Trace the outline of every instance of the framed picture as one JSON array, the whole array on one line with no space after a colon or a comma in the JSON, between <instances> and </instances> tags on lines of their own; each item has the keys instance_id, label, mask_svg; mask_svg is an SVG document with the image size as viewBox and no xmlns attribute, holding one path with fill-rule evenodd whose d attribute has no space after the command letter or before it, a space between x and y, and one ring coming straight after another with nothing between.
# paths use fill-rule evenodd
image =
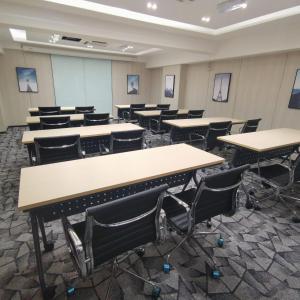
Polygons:
<instances>
[{"instance_id":1,"label":"framed picture","mask_svg":"<svg viewBox=\"0 0 300 300\"><path fill-rule=\"evenodd\" d=\"M219 73L221 74L217 74L216 73L214 82L213 95L212 100L218 102L228 102L229 91L230 87L231 77L231 73Z\"/></svg>"},{"instance_id":2,"label":"framed picture","mask_svg":"<svg viewBox=\"0 0 300 300\"><path fill-rule=\"evenodd\" d=\"M127 94L132 95L138 95L139 93L139 75L127 75Z\"/></svg>"},{"instance_id":3,"label":"framed picture","mask_svg":"<svg viewBox=\"0 0 300 300\"><path fill-rule=\"evenodd\" d=\"M28 68L20 67L16 67L17 79L18 79L19 91L22 92L26 92L37 93L38 91L37 77L35 68Z\"/></svg>"},{"instance_id":4,"label":"framed picture","mask_svg":"<svg viewBox=\"0 0 300 300\"><path fill-rule=\"evenodd\" d=\"M288 108L300 109L300 69L297 69L294 83L290 100Z\"/></svg>"},{"instance_id":5,"label":"framed picture","mask_svg":"<svg viewBox=\"0 0 300 300\"><path fill-rule=\"evenodd\" d=\"M165 80L165 97L170 98L174 98L174 94L175 80L175 75L166 75Z\"/></svg>"}]
</instances>

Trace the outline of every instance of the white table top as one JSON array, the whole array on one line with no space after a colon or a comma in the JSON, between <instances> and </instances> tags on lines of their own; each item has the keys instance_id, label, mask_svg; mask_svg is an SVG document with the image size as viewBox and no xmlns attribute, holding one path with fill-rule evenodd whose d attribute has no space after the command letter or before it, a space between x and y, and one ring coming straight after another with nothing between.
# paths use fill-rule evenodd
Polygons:
<instances>
[{"instance_id":1,"label":"white table top","mask_svg":"<svg viewBox=\"0 0 300 300\"><path fill-rule=\"evenodd\" d=\"M47 137L54 137L72 135L79 134L81 138L93 137L110 135L112 131L127 131L143 129L143 128L137 125L129 123L123 123L119 124L99 125L94 126L90 126L74 127L58 129L40 130L26 131L23 133L22 144L30 144L34 143L34 138Z\"/></svg>"},{"instance_id":2,"label":"white table top","mask_svg":"<svg viewBox=\"0 0 300 300\"><path fill-rule=\"evenodd\" d=\"M287 128L279 128L281 129L276 129L259 131L250 133L238 134L233 135L229 136L218 137L218 139L224 142L245 148L251 150L258 152L263 152L276 149L300 144L300 130L293 129Z\"/></svg>"},{"instance_id":3,"label":"white table top","mask_svg":"<svg viewBox=\"0 0 300 300\"><path fill-rule=\"evenodd\" d=\"M205 167L216 165L222 163L225 159L185 144L173 145L96 157L51 164L26 168L22 168L21 173L19 195L18 208L22 210L26 210L64 201L78 197L122 187L162 177L199 169Z\"/></svg>"},{"instance_id":4,"label":"white table top","mask_svg":"<svg viewBox=\"0 0 300 300\"><path fill-rule=\"evenodd\" d=\"M116 108L123 109L129 109L130 107L130 105L128 104L126 105L115 105ZM157 104L145 104L145 107L148 108L156 108L157 106Z\"/></svg>"},{"instance_id":5,"label":"white table top","mask_svg":"<svg viewBox=\"0 0 300 300\"><path fill-rule=\"evenodd\" d=\"M144 111L136 111L135 114L143 117L155 117L160 116L161 112L161 110L148 110ZM186 109L179 109L177 113L178 115L183 114L188 114L188 110Z\"/></svg>"},{"instance_id":6,"label":"white table top","mask_svg":"<svg viewBox=\"0 0 300 300\"><path fill-rule=\"evenodd\" d=\"M172 126L180 128L185 128L203 126L207 126L211 123L226 122L231 121L233 125L234 124L241 124L246 122L243 120L236 119L223 117L213 117L209 118L198 118L184 119L168 120L164 120L163 122L171 126Z\"/></svg>"}]
</instances>

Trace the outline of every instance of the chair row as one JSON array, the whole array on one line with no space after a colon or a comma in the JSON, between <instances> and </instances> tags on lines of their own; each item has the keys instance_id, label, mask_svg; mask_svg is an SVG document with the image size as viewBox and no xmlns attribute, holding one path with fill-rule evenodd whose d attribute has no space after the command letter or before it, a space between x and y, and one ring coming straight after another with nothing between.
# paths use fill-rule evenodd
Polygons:
<instances>
[{"instance_id":1,"label":"chair row","mask_svg":"<svg viewBox=\"0 0 300 300\"><path fill-rule=\"evenodd\" d=\"M30 114L32 116L45 116L50 115L69 114L78 114L93 113L95 110L94 106L75 107L75 109L66 110L62 111L60 106L55 106L51 107L38 107L38 111L31 111Z\"/></svg>"},{"instance_id":2,"label":"chair row","mask_svg":"<svg viewBox=\"0 0 300 300\"><path fill-rule=\"evenodd\" d=\"M51 129L66 128L71 127L71 117L69 116L48 117L44 116L45 117L40 117L40 129ZM86 113L85 115L84 113L83 125L85 126L100 125L104 125L109 124L110 120L110 114L108 113L94 114L96 113Z\"/></svg>"},{"instance_id":3,"label":"chair row","mask_svg":"<svg viewBox=\"0 0 300 300\"><path fill-rule=\"evenodd\" d=\"M32 159L33 163L37 165L46 164L84 158L85 154L81 142L80 135L67 135L69 136L36 138L34 140L34 153ZM139 130L127 131L112 132L108 140L98 141L98 152L102 154L108 154L124 152L142 149L147 147L144 136L144 129Z\"/></svg>"},{"instance_id":4,"label":"chair row","mask_svg":"<svg viewBox=\"0 0 300 300\"><path fill-rule=\"evenodd\" d=\"M172 228L179 235L180 241L175 248L163 254L164 260L162 268L167 275L172 268L170 258L174 251L188 239L194 239L197 234L195 230L200 223L207 222L210 218L221 215L232 216L236 212L238 191L242 184L243 175L249 166L245 166L225 171L219 174L204 177L191 189L187 189L188 181L180 193L175 194L169 193L167 185L163 185L100 205L86 209L85 221L73 224L65 217L61 217L67 243L69 247L73 263L79 275L83 278L91 276L95 271L109 262L113 261L110 281L120 272L125 272L138 279L152 286L152 299L158 299L161 291L160 285L133 272L122 266L121 262L134 252L142 257L145 252L144 246L150 243L164 243L166 239L167 228ZM217 280L221 275L213 256L205 248L201 246L203 250L207 255L206 263L211 276ZM209 231L200 234L217 234L216 244L221 248L225 241L220 233ZM106 295L109 299L109 283ZM74 295L74 288L69 289Z\"/></svg>"}]
</instances>

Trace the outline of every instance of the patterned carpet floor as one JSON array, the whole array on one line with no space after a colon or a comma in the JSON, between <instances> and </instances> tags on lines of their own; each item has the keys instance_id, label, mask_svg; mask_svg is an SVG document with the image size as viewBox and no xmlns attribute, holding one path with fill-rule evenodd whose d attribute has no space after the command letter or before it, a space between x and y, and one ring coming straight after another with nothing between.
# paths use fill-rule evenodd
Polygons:
<instances>
[{"instance_id":1,"label":"patterned carpet floor","mask_svg":"<svg viewBox=\"0 0 300 300\"><path fill-rule=\"evenodd\" d=\"M247 210L242 204L233 218L223 217L220 223L220 217L214 218L211 230L217 234L190 240L177 250L171 258L171 262L174 268L168 275L162 272L163 255L181 239L175 233L171 233L164 244L147 247L145 255L141 259L133 255L125 261L124 266L159 283L162 289L161 299L186 299L243 300L264 299L293 300L300 299L300 224L291 223L291 212L285 204L271 199L263 203L260 211ZM28 214L17 210L20 169L29 165L27 149L20 143L24 127L15 127L0 135L0 296L0 300L19 299L42 299L37 276L30 223ZM109 269L99 270L91 279L84 281L75 277L74 268L67 250L61 224L59 221L46 224L47 237L56 242L53 252L43 254L43 262L45 267L47 284L57 285L55 299L66 299L66 286L76 286L76 293L71 299L104 299L109 276ZM124 273L119 273L114 281L110 299L151 299L149 286ZM213 256L223 276L216 280L206 276L206 261L209 261L200 244ZM222 233L225 240L224 248L219 248L216 243L218 233ZM154 146L159 146L163 141L148 134ZM73 220L81 218L83 216L75 216Z\"/></svg>"}]
</instances>

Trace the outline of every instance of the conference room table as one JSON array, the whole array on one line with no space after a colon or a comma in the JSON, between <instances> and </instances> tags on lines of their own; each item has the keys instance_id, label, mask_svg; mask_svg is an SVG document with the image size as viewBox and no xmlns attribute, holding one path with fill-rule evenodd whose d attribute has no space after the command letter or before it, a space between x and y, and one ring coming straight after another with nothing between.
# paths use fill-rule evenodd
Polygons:
<instances>
[{"instance_id":1,"label":"conference room table","mask_svg":"<svg viewBox=\"0 0 300 300\"><path fill-rule=\"evenodd\" d=\"M202 127L208 126L212 123L227 122L231 121L233 125L237 125L245 123L245 120L223 117L210 117L206 118L198 118L184 119L166 120L162 121L166 124L170 126L170 134L171 140L176 137L176 139L180 138L183 142L188 140L188 136L193 133L197 132L198 129ZM178 142L178 140L175 141Z\"/></svg>"},{"instance_id":2,"label":"conference room table","mask_svg":"<svg viewBox=\"0 0 300 300\"><path fill-rule=\"evenodd\" d=\"M30 213L32 230L39 280L44 298L54 296L54 288L46 285L39 238L39 227L41 231L45 250L50 252L54 247L53 242L47 240L43 223L59 219L62 215L66 217L83 212L89 207L95 206L164 184L168 184L171 187L183 185L190 181L198 169L217 165L224 162L223 158L185 144L179 144L135 151L70 161L26 168L21 169L18 205L19 210Z\"/></svg>"},{"instance_id":3,"label":"conference room table","mask_svg":"<svg viewBox=\"0 0 300 300\"><path fill-rule=\"evenodd\" d=\"M144 111L137 111L136 110L135 115L137 115L139 119L139 125L145 127L150 128L150 123L151 119L158 119L161 114L162 110L148 110ZM179 118L187 117L189 109L179 109L177 113L178 118Z\"/></svg>"},{"instance_id":4,"label":"conference room table","mask_svg":"<svg viewBox=\"0 0 300 300\"><path fill-rule=\"evenodd\" d=\"M35 154L35 150L34 141L35 138L52 137L58 137L72 135L80 135L82 149L88 154L95 153L99 152L99 145L104 143L105 144L109 144L109 138L112 132L119 131L124 131L143 130L143 128L137 125L129 123L123 123L119 124L99 125L94 126L90 126L74 127L58 129L40 130L28 131L24 131L22 139L22 143L27 146L30 161L31 165L33 163L32 158Z\"/></svg>"},{"instance_id":5,"label":"conference room table","mask_svg":"<svg viewBox=\"0 0 300 300\"><path fill-rule=\"evenodd\" d=\"M118 111L117 114L119 119L123 119L123 116L124 112L129 112L130 110L130 105L128 104L123 105L119 104L115 105L115 107L116 107ZM152 110L157 108L157 104L145 104L145 108L143 109L148 110Z\"/></svg>"},{"instance_id":6,"label":"conference room table","mask_svg":"<svg viewBox=\"0 0 300 300\"><path fill-rule=\"evenodd\" d=\"M226 136L218 137L219 140L232 146L236 148L240 153L239 157L236 155L236 161L233 161L234 164L253 163L257 163L258 167L261 160L265 159L269 159L281 157L287 155L291 155L294 151L298 149L300 145L300 130L288 128L279 128L277 129L265 130L249 133L237 134Z\"/></svg>"}]
</instances>

